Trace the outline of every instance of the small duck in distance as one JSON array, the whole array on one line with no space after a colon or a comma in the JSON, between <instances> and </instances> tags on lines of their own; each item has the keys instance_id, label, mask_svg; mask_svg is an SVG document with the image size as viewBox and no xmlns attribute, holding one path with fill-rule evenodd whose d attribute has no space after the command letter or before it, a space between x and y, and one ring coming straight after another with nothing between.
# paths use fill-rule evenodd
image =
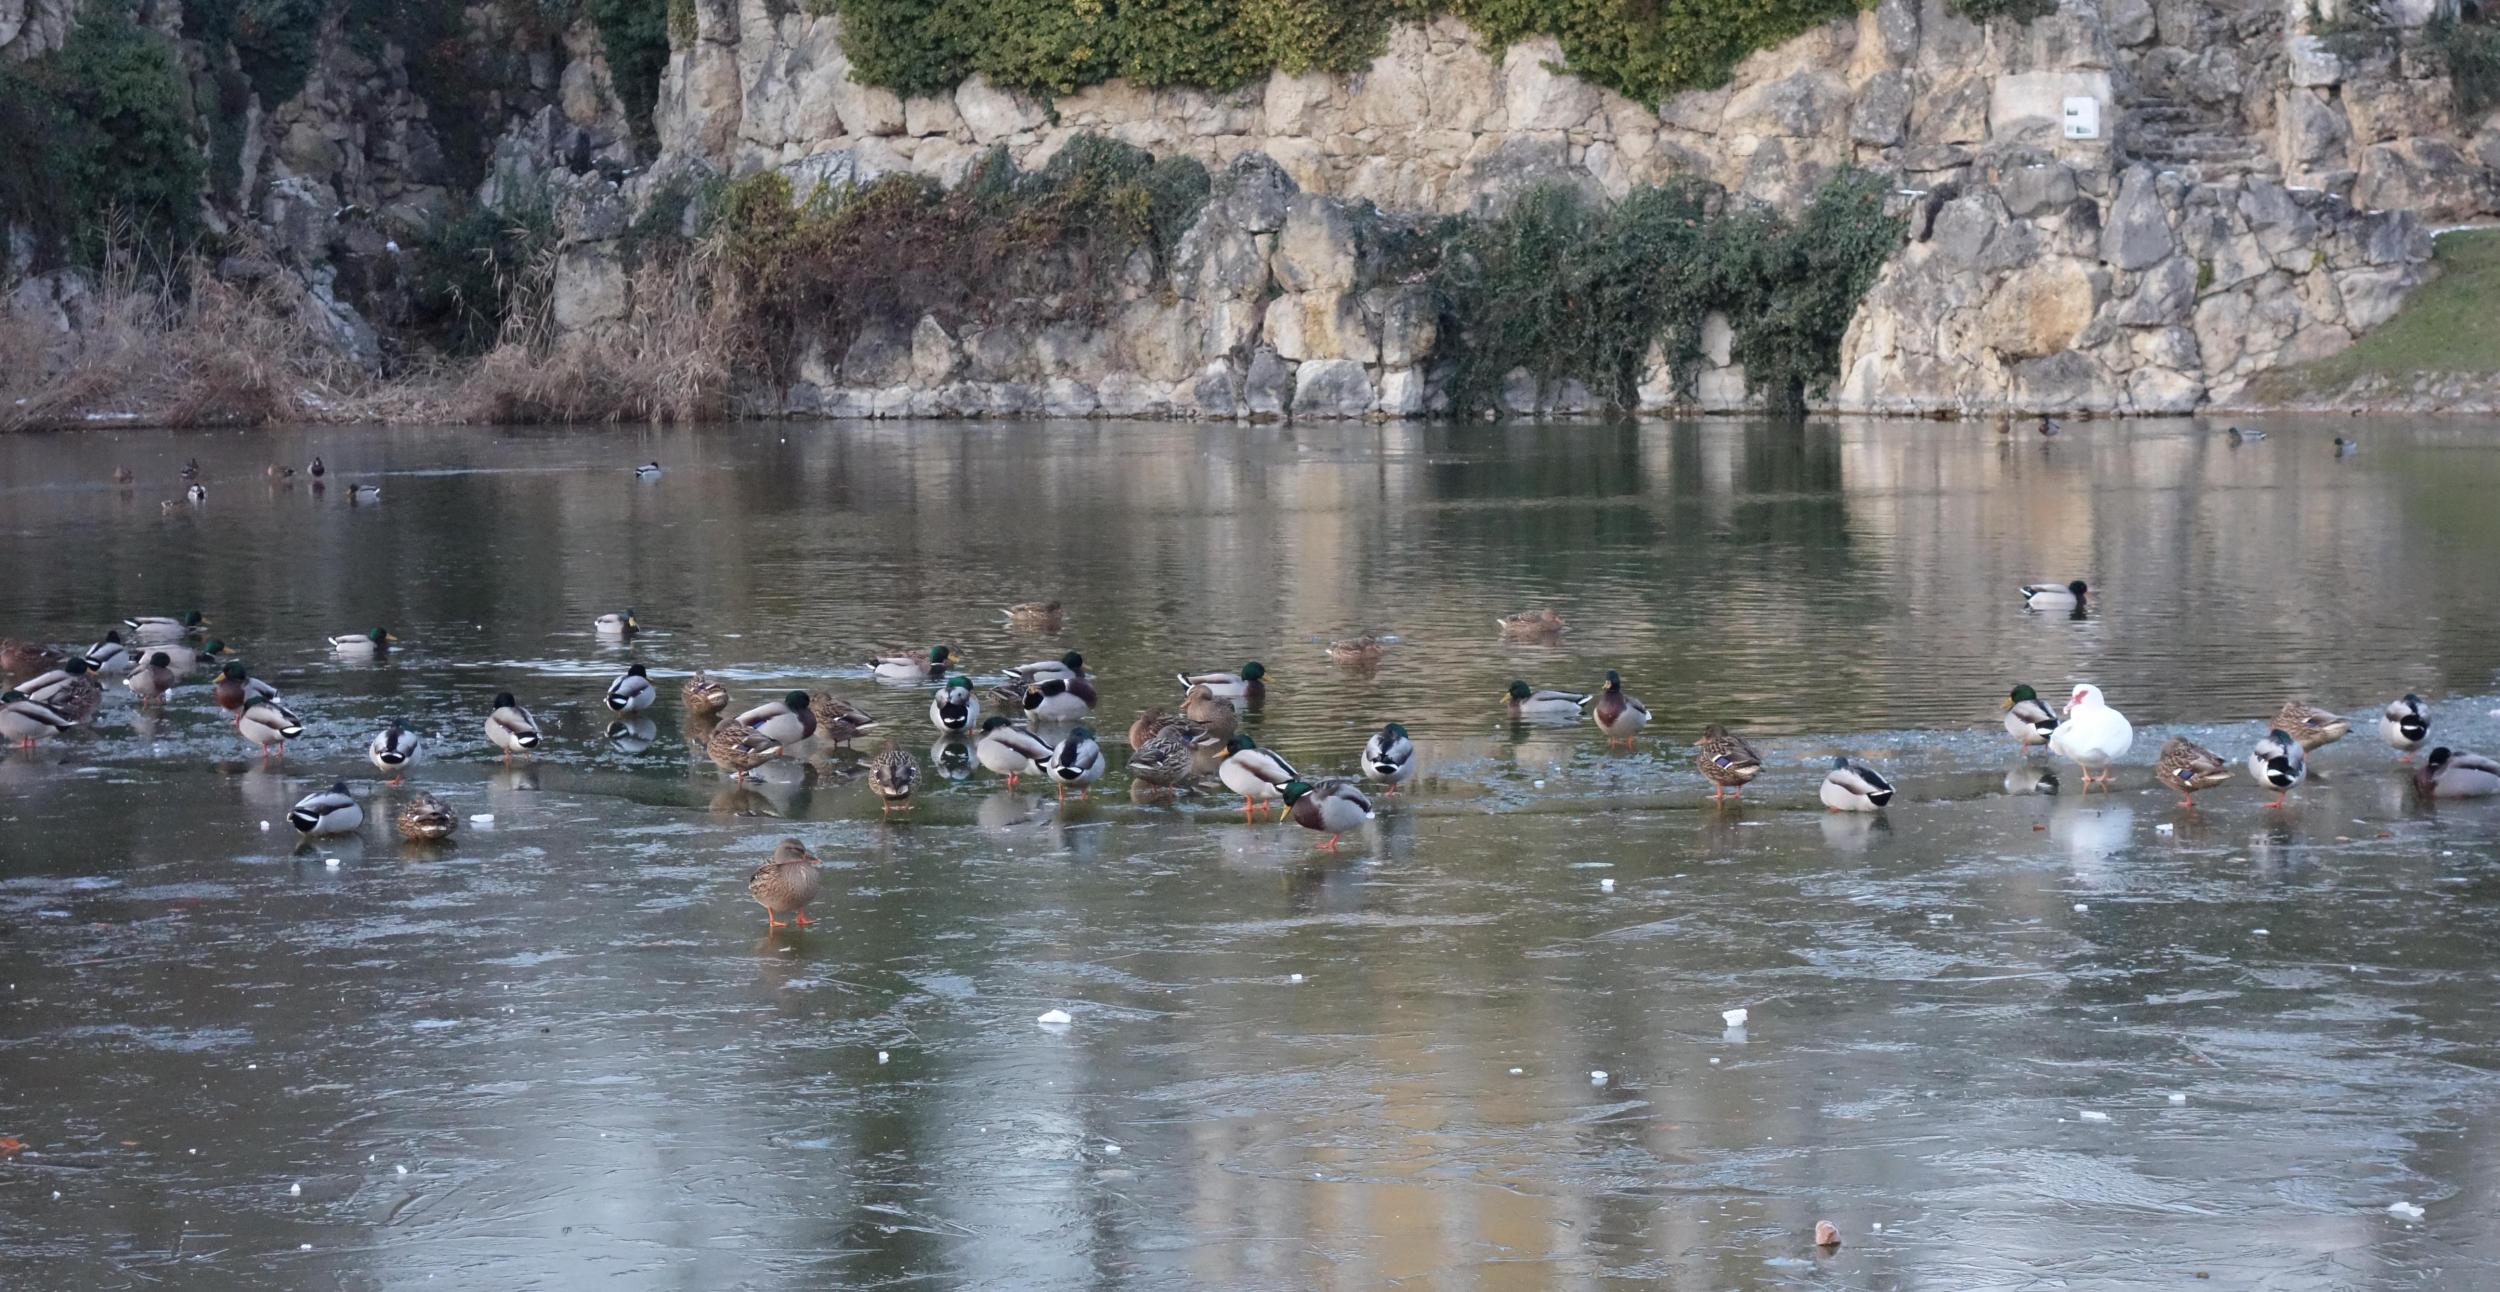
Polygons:
<instances>
[{"instance_id":1,"label":"small duck in distance","mask_svg":"<svg viewBox=\"0 0 2500 1292\"><path fill-rule=\"evenodd\" d=\"M2234 425L2226 429L2227 438L2235 445L2260 442L2268 437L2265 431L2244 428Z\"/></svg>"},{"instance_id":2,"label":"small duck in distance","mask_svg":"<svg viewBox=\"0 0 2500 1292\"><path fill-rule=\"evenodd\" d=\"M1730 732L1721 724L1708 724L1696 745L1697 750L1696 763L1703 776L1714 785L1713 802L1732 796L1740 797L1744 788L1764 770L1760 753L1740 736Z\"/></svg>"},{"instance_id":3,"label":"small duck in distance","mask_svg":"<svg viewBox=\"0 0 2500 1292\"><path fill-rule=\"evenodd\" d=\"M326 466L321 456L316 455L312 460L307 469L307 473L317 481L326 476Z\"/></svg>"},{"instance_id":4,"label":"small duck in distance","mask_svg":"<svg viewBox=\"0 0 2500 1292\"><path fill-rule=\"evenodd\" d=\"M2305 751L2312 751L2340 740L2349 732L2351 724L2347 719L2318 707L2298 700L2287 700L2276 716L2272 725L2294 737Z\"/></svg>"},{"instance_id":5,"label":"small duck in distance","mask_svg":"<svg viewBox=\"0 0 2500 1292\"><path fill-rule=\"evenodd\" d=\"M504 762L508 764L513 754L535 751L542 742L541 732L529 712L519 705L514 695L508 691L497 693L493 698L491 711L484 723L484 730L491 744L502 751Z\"/></svg>"},{"instance_id":6,"label":"small duck in distance","mask_svg":"<svg viewBox=\"0 0 2500 1292\"><path fill-rule=\"evenodd\" d=\"M942 677L959 667L960 661L950 646L940 644L931 646L924 655L906 653L890 654L874 657L867 661L877 677L894 681L920 681Z\"/></svg>"},{"instance_id":7,"label":"small duck in distance","mask_svg":"<svg viewBox=\"0 0 2500 1292\"><path fill-rule=\"evenodd\" d=\"M594 619L594 630L597 636L609 638L630 638L640 630L635 610L629 608L620 613L616 612L603 613Z\"/></svg>"},{"instance_id":8,"label":"small duck in distance","mask_svg":"<svg viewBox=\"0 0 2500 1292\"><path fill-rule=\"evenodd\" d=\"M2251 774L2261 785L2278 790L2278 798L2266 806L2279 809L2286 805L2288 793L2306 778L2305 752L2300 743L2279 729L2272 729L2254 748L2248 759Z\"/></svg>"},{"instance_id":9,"label":"small duck in distance","mask_svg":"<svg viewBox=\"0 0 2500 1292\"><path fill-rule=\"evenodd\" d=\"M1175 675L1185 690L1203 686L1212 697L1231 701L1246 701L1263 699L1266 693L1264 664L1252 659L1237 672L1213 672Z\"/></svg>"},{"instance_id":10,"label":"small duck in distance","mask_svg":"<svg viewBox=\"0 0 2500 1292\"><path fill-rule=\"evenodd\" d=\"M2414 782L2417 793L2424 798L2476 798L2500 795L2500 762L2478 754L2452 750L2443 746L2432 750L2423 767L2416 772Z\"/></svg>"},{"instance_id":11,"label":"small duck in distance","mask_svg":"<svg viewBox=\"0 0 2500 1292\"><path fill-rule=\"evenodd\" d=\"M182 480L194 482L199 481L201 474L201 468L195 456L187 461L180 473Z\"/></svg>"},{"instance_id":12,"label":"small duck in distance","mask_svg":"<svg viewBox=\"0 0 2500 1292\"><path fill-rule=\"evenodd\" d=\"M662 469L658 461L654 460L636 467L634 472L637 478L644 480L656 479L662 475Z\"/></svg>"},{"instance_id":13,"label":"small duck in distance","mask_svg":"<svg viewBox=\"0 0 2500 1292\"><path fill-rule=\"evenodd\" d=\"M2361 444L2357 438L2349 438L2338 435L2333 441L2336 458L2342 458L2352 456L2358 453L2361 449Z\"/></svg>"},{"instance_id":14,"label":"small duck in distance","mask_svg":"<svg viewBox=\"0 0 2500 1292\"><path fill-rule=\"evenodd\" d=\"M1007 622L1016 627L1038 631L1055 631L1062 625L1064 617L1062 604L1056 600L1022 602L1006 607L1003 612Z\"/></svg>"},{"instance_id":15,"label":"small duck in distance","mask_svg":"<svg viewBox=\"0 0 2500 1292\"><path fill-rule=\"evenodd\" d=\"M1404 727L1399 722L1389 722L1369 738L1362 753L1361 763L1366 774L1385 783L1393 791L1413 776L1414 747Z\"/></svg>"},{"instance_id":16,"label":"small duck in distance","mask_svg":"<svg viewBox=\"0 0 2500 1292\"><path fill-rule=\"evenodd\" d=\"M349 488L347 496L349 502L359 504L380 502L382 491L379 485L367 483L354 483Z\"/></svg>"},{"instance_id":17,"label":"small duck in distance","mask_svg":"<svg viewBox=\"0 0 2500 1292\"><path fill-rule=\"evenodd\" d=\"M204 485L197 483L192 483L186 491L185 498L188 503L196 505L205 503L208 495Z\"/></svg>"},{"instance_id":18,"label":"small duck in distance","mask_svg":"<svg viewBox=\"0 0 2500 1292\"><path fill-rule=\"evenodd\" d=\"M1566 630L1566 624L1562 615L1550 608L1539 608L1497 617L1496 622L1502 636L1515 639L1532 639L1558 636Z\"/></svg>"},{"instance_id":19,"label":"small duck in distance","mask_svg":"<svg viewBox=\"0 0 2500 1292\"><path fill-rule=\"evenodd\" d=\"M2022 585L2019 590L2027 610L2071 610L2081 608L2090 594L2085 580L2077 579L2065 584L2043 583Z\"/></svg>"},{"instance_id":20,"label":"small duck in distance","mask_svg":"<svg viewBox=\"0 0 2500 1292\"><path fill-rule=\"evenodd\" d=\"M648 678L646 666L636 662L613 681L604 698L604 702L610 711L620 714L636 713L650 706L656 698L656 689Z\"/></svg>"},{"instance_id":21,"label":"small duck in distance","mask_svg":"<svg viewBox=\"0 0 2500 1292\"><path fill-rule=\"evenodd\" d=\"M1641 701L1625 692L1619 671L1609 669L1605 674L1605 687L1599 697L1593 715L1595 723L1608 735L1610 749L1619 743L1628 749L1634 745L1640 732L1648 723L1651 715Z\"/></svg>"},{"instance_id":22,"label":"small duck in distance","mask_svg":"<svg viewBox=\"0 0 2500 1292\"><path fill-rule=\"evenodd\" d=\"M2037 420L2036 431L2042 438L2054 438L2061 434L2063 426L2061 421L2043 413Z\"/></svg>"},{"instance_id":23,"label":"small duck in distance","mask_svg":"<svg viewBox=\"0 0 2500 1292\"><path fill-rule=\"evenodd\" d=\"M365 633L334 636L328 639L328 646L338 654L350 656L368 656L386 653L390 645L399 641L387 628L378 626Z\"/></svg>"},{"instance_id":24,"label":"small duck in distance","mask_svg":"<svg viewBox=\"0 0 2500 1292\"><path fill-rule=\"evenodd\" d=\"M1377 635L1365 634L1357 637L1332 641L1327 648L1331 661L1339 665L1354 668L1365 668L1376 666L1384 652L1384 643Z\"/></svg>"},{"instance_id":25,"label":"small duck in distance","mask_svg":"<svg viewBox=\"0 0 2500 1292\"><path fill-rule=\"evenodd\" d=\"M1894 786L1873 768L1844 756L1838 756L1818 791L1819 800L1831 811L1876 812L1888 806L1895 794Z\"/></svg>"}]
</instances>

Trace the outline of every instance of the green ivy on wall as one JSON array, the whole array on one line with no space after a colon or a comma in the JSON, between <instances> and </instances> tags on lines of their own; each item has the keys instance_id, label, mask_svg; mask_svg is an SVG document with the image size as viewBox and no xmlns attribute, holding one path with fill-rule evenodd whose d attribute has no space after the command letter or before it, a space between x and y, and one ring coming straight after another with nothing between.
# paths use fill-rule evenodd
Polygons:
<instances>
[{"instance_id":1,"label":"green ivy on wall","mask_svg":"<svg viewBox=\"0 0 2500 1292\"><path fill-rule=\"evenodd\" d=\"M134 6L114 0L97 0L86 8L61 48L27 63L0 63L0 223L24 228L36 239L41 259L93 263L103 252L111 215L164 264L195 235L205 165L190 133L190 89L180 51L169 38L136 22Z\"/></svg>"}]
</instances>

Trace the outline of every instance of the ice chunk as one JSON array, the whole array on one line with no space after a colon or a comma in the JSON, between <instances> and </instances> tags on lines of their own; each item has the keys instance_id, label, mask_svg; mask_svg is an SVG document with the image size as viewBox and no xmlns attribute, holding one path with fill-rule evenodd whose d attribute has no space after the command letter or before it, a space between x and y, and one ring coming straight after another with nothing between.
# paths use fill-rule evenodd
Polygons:
<instances>
[{"instance_id":1,"label":"ice chunk","mask_svg":"<svg viewBox=\"0 0 2500 1292\"><path fill-rule=\"evenodd\" d=\"M1744 1026L1748 1022L1749 1014L1747 1008L1739 1007L1722 1011L1722 1017L1725 1025L1732 1028Z\"/></svg>"},{"instance_id":2,"label":"ice chunk","mask_svg":"<svg viewBox=\"0 0 2500 1292\"><path fill-rule=\"evenodd\" d=\"M259 821L259 831L266 832L270 830L270 822L266 820Z\"/></svg>"},{"instance_id":3,"label":"ice chunk","mask_svg":"<svg viewBox=\"0 0 2500 1292\"><path fill-rule=\"evenodd\" d=\"M395 1166L395 1174L403 1176L408 1174L408 1168L403 1164L399 1164Z\"/></svg>"},{"instance_id":4,"label":"ice chunk","mask_svg":"<svg viewBox=\"0 0 2500 1292\"><path fill-rule=\"evenodd\" d=\"M2082 1110L2078 1112L2079 1119L2086 1122L2105 1123L2111 1120L2106 1112L2095 1110Z\"/></svg>"},{"instance_id":5,"label":"ice chunk","mask_svg":"<svg viewBox=\"0 0 2500 1292\"><path fill-rule=\"evenodd\" d=\"M2074 912L2081 913L2087 912L2091 909L2088 903L2075 903L2072 908Z\"/></svg>"},{"instance_id":6,"label":"ice chunk","mask_svg":"<svg viewBox=\"0 0 2500 1292\"><path fill-rule=\"evenodd\" d=\"M1297 972L1289 975L1289 983L1298 984L1305 982L1305 976Z\"/></svg>"},{"instance_id":7,"label":"ice chunk","mask_svg":"<svg viewBox=\"0 0 2500 1292\"><path fill-rule=\"evenodd\" d=\"M300 1181L290 1185L289 1192L289 1196L300 1196L302 1192Z\"/></svg>"},{"instance_id":8,"label":"ice chunk","mask_svg":"<svg viewBox=\"0 0 2500 1292\"><path fill-rule=\"evenodd\" d=\"M2174 1092L2168 1095L2168 1101L2171 1105L2178 1106L2187 1104L2189 1098L2185 1093Z\"/></svg>"},{"instance_id":9,"label":"ice chunk","mask_svg":"<svg viewBox=\"0 0 2500 1292\"><path fill-rule=\"evenodd\" d=\"M2391 1215L2408 1220L2418 1220L2424 1218L2425 1212L2423 1208L2408 1201L2398 1201L2389 1204L2387 1210Z\"/></svg>"},{"instance_id":10,"label":"ice chunk","mask_svg":"<svg viewBox=\"0 0 2500 1292\"><path fill-rule=\"evenodd\" d=\"M1609 1073L1605 1070L1592 1070L1589 1074L1589 1079L1592 1085L1602 1086L1609 1080Z\"/></svg>"},{"instance_id":11,"label":"ice chunk","mask_svg":"<svg viewBox=\"0 0 2500 1292\"><path fill-rule=\"evenodd\" d=\"M1600 888L1602 893L1611 893L1615 891L1615 881L1611 878L1603 878L1600 882Z\"/></svg>"},{"instance_id":12,"label":"ice chunk","mask_svg":"<svg viewBox=\"0 0 2500 1292\"><path fill-rule=\"evenodd\" d=\"M884 1050L879 1050L876 1055L876 1062L881 1065L888 1064L890 1057L889 1052Z\"/></svg>"},{"instance_id":13,"label":"ice chunk","mask_svg":"<svg viewBox=\"0 0 2500 1292\"><path fill-rule=\"evenodd\" d=\"M2174 826L2170 823L2159 823L2154 827L2156 835L2168 836L2174 834Z\"/></svg>"},{"instance_id":14,"label":"ice chunk","mask_svg":"<svg viewBox=\"0 0 2500 1292\"><path fill-rule=\"evenodd\" d=\"M337 868L342 864L340 858L334 857L329 857L324 859L324 864L326 868Z\"/></svg>"},{"instance_id":15,"label":"ice chunk","mask_svg":"<svg viewBox=\"0 0 2500 1292\"><path fill-rule=\"evenodd\" d=\"M1038 1015L1037 1024L1044 1026L1064 1026L1072 1023L1072 1015L1061 1009L1054 1008Z\"/></svg>"},{"instance_id":16,"label":"ice chunk","mask_svg":"<svg viewBox=\"0 0 2500 1292\"><path fill-rule=\"evenodd\" d=\"M2269 929L2262 927L2251 929L2252 934L2256 936L2265 936L2269 935Z\"/></svg>"},{"instance_id":17,"label":"ice chunk","mask_svg":"<svg viewBox=\"0 0 2500 1292\"><path fill-rule=\"evenodd\" d=\"M1508 1075L1515 1077L1524 1075L1524 1068L1514 1066L1508 1069Z\"/></svg>"},{"instance_id":18,"label":"ice chunk","mask_svg":"<svg viewBox=\"0 0 2500 1292\"><path fill-rule=\"evenodd\" d=\"M472 823L481 825L492 824L495 818L493 813L474 814L469 818Z\"/></svg>"}]
</instances>

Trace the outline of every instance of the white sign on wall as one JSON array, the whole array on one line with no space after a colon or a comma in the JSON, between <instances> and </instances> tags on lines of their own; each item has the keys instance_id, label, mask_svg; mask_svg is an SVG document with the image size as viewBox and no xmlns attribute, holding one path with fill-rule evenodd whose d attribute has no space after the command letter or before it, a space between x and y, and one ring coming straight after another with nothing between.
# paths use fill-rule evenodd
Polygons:
<instances>
[{"instance_id":1,"label":"white sign on wall","mask_svg":"<svg viewBox=\"0 0 2500 1292\"><path fill-rule=\"evenodd\" d=\"M2079 97L2068 97L2063 100L2063 137L2080 141L2100 138L2099 113L2099 100L2093 97Z\"/></svg>"}]
</instances>

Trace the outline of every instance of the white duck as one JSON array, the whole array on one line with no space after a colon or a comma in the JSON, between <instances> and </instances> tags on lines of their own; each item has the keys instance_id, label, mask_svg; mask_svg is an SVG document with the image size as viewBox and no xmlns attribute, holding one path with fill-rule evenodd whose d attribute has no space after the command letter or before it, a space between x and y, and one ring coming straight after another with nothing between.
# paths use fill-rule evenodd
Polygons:
<instances>
[{"instance_id":1,"label":"white duck","mask_svg":"<svg viewBox=\"0 0 2500 1292\"><path fill-rule=\"evenodd\" d=\"M2049 739L2050 752L2075 762L2081 768L2087 789L2096 782L2106 787L2110 779L2109 766L2129 751L2134 739L2133 727L2123 715L2107 704L2100 689L2088 683L2075 685L2064 718Z\"/></svg>"}]
</instances>

